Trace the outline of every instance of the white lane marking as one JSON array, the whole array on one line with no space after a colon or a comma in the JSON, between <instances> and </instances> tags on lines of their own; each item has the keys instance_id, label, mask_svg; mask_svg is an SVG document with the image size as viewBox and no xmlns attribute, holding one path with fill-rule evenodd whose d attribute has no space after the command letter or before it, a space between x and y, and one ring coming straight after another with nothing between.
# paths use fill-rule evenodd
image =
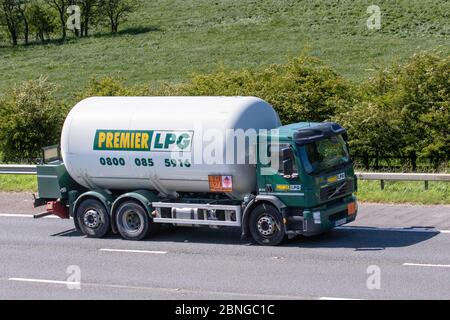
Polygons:
<instances>
[{"instance_id":1,"label":"white lane marking","mask_svg":"<svg viewBox=\"0 0 450 320\"><path fill-rule=\"evenodd\" d=\"M108 252L115 252L134 253L138 253L155 254L167 254L167 251L158 251L140 250L135 250L117 249L113 249L103 248L98 250Z\"/></svg>"},{"instance_id":2,"label":"white lane marking","mask_svg":"<svg viewBox=\"0 0 450 320\"><path fill-rule=\"evenodd\" d=\"M320 297L319 300L365 300L363 299L347 298L333 297Z\"/></svg>"},{"instance_id":3,"label":"white lane marking","mask_svg":"<svg viewBox=\"0 0 450 320\"><path fill-rule=\"evenodd\" d=\"M368 227L348 226L343 226L341 227L337 227L336 229L349 230L353 230L374 231L381 231L402 232L416 232L425 233L423 232L437 233L450 234L450 230L442 230L431 228L394 228L372 227Z\"/></svg>"},{"instance_id":4,"label":"white lane marking","mask_svg":"<svg viewBox=\"0 0 450 320\"><path fill-rule=\"evenodd\" d=\"M411 266L428 267L437 267L446 268L450 268L450 263L449 265L439 264L429 264L411 263L403 263L403 266Z\"/></svg>"},{"instance_id":5,"label":"white lane marking","mask_svg":"<svg viewBox=\"0 0 450 320\"><path fill-rule=\"evenodd\" d=\"M314 299L313 297L294 295L280 295L272 294L250 293L220 291L206 290L198 290L179 288L155 287L136 286L112 284L91 283L85 282L73 282L52 280L25 278L8 278L9 281L13 281L37 283L61 285L80 285L84 287L121 289L132 290L155 291L160 291L164 292L186 294L186 293L201 294L211 295L228 296L234 296L273 299Z\"/></svg>"},{"instance_id":6,"label":"white lane marking","mask_svg":"<svg viewBox=\"0 0 450 320\"><path fill-rule=\"evenodd\" d=\"M0 213L0 217L7 217L24 218L33 218L34 215L32 214L14 214L4 213ZM49 215L42 218L50 218L59 219L59 217L53 215Z\"/></svg>"},{"instance_id":7,"label":"white lane marking","mask_svg":"<svg viewBox=\"0 0 450 320\"><path fill-rule=\"evenodd\" d=\"M9 278L8 280L12 281L29 282L55 284L74 285L80 285L80 282L63 281L51 280L40 279L24 278Z\"/></svg>"}]
</instances>

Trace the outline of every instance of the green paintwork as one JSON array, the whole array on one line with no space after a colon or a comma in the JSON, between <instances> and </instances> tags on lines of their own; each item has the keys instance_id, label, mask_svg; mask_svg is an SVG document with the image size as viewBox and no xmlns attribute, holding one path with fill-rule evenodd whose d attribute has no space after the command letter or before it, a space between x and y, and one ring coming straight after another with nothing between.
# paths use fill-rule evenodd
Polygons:
<instances>
[{"instance_id":1,"label":"green paintwork","mask_svg":"<svg viewBox=\"0 0 450 320\"><path fill-rule=\"evenodd\" d=\"M90 198L95 198L102 202L103 206L104 205L108 212L110 212L110 210L111 206L115 199L113 195L102 189L97 189L85 192L78 197L73 205L73 212L76 212L77 208L77 207L81 202L83 199Z\"/></svg>"},{"instance_id":2,"label":"green paintwork","mask_svg":"<svg viewBox=\"0 0 450 320\"><path fill-rule=\"evenodd\" d=\"M319 122L297 122L299 123L295 123L278 127L277 129L276 127L277 133L273 131L268 131L259 135L260 137L265 136L266 136L270 139L276 137L277 137L281 140L292 140L293 133L297 130L316 126L317 125L322 124Z\"/></svg>"},{"instance_id":3,"label":"green paintwork","mask_svg":"<svg viewBox=\"0 0 450 320\"><path fill-rule=\"evenodd\" d=\"M305 223L303 235L308 236L319 234L336 227L336 222L342 219L346 221L341 223L344 224L354 221L356 217L356 213L352 215L346 215L343 217L332 219L332 215L336 214L343 211L345 212L347 209L347 205L352 202L356 202L357 200L355 196L350 195L343 198L341 198L339 202L331 204L324 204L314 208L310 208L303 211L303 215ZM313 212L320 212L320 223L317 223L314 221Z\"/></svg>"},{"instance_id":4,"label":"green paintwork","mask_svg":"<svg viewBox=\"0 0 450 320\"><path fill-rule=\"evenodd\" d=\"M331 172L321 175L309 175L303 169L303 164L299 156L298 147L293 141L293 135L295 131L302 128L313 127L320 124L312 122L300 122L279 127L277 132L269 131L263 134L258 137L258 149L259 147L259 141L264 138L262 141L273 141L275 137L280 144L289 144L294 152L295 162L298 172L298 178L294 179L286 179L268 165L262 165L258 159L257 168L257 184L259 193L276 195L286 206L291 207L313 208L324 203L320 199L320 193L321 187L330 186L335 184L342 183L342 180L331 183L327 183L327 178L332 177L340 173L345 173L345 179L351 182L356 187L356 177L354 173L353 166L350 165L344 169ZM301 185L300 190L294 190L284 191L276 190L277 185L297 186ZM261 175L261 169L268 168L275 174L269 175ZM266 189L267 184L273 188L269 193ZM351 193L346 194L351 196Z\"/></svg>"},{"instance_id":5,"label":"green paintwork","mask_svg":"<svg viewBox=\"0 0 450 320\"><path fill-rule=\"evenodd\" d=\"M135 191L126 193L118 197L114 202L111 209L111 212L114 212L116 208L121 201L122 200L127 198L131 198L136 200L142 204L149 214L152 210L151 206L151 202L154 202L159 201L157 197L154 193L147 190L137 190Z\"/></svg>"},{"instance_id":6,"label":"green paintwork","mask_svg":"<svg viewBox=\"0 0 450 320\"><path fill-rule=\"evenodd\" d=\"M62 162L54 162L56 163L41 165L37 165L38 194L39 198L50 199L56 199L67 198L67 192L74 189L80 190L84 189L71 178Z\"/></svg>"}]
</instances>

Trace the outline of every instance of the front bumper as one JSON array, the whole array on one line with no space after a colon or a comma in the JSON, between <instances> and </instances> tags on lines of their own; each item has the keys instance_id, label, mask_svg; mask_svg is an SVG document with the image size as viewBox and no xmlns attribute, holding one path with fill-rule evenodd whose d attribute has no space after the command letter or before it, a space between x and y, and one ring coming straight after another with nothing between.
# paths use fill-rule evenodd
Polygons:
<instances>
[{"instance_id":1,"label":"front bumper","mask_svg":"<svg viewBox=\"0 0 450 320\"><path fill-rule=\"evenodd\" d=\"M358 208L357 207L357 201L355 196L351 195L332 205L325 205L313 208L304 209L301 217L291 216L289 220L293 221L297 221L297 223L290 223L287 233L290 234L299 234L309 236L320 234L341 225L354 221L356 217Z\"/></svg>"}]
</instances>

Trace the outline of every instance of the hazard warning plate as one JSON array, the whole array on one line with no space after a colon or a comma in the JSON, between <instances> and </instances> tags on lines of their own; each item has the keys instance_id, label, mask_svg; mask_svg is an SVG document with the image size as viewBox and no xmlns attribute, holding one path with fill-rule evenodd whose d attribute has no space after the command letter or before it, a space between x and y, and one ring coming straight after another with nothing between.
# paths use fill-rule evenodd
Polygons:
<instances>
[{"instance_id":1,"label":"hazard warning plate","mask_svg":"<svg viewBox=\"0 0 450 320\"><path fill-rule=\"evenodd\" d=\"M233 187L232 176L226 175L209 175L208 178L209 184L209 188L211 192L232 192Z\"/></svg>"}]
</instances>

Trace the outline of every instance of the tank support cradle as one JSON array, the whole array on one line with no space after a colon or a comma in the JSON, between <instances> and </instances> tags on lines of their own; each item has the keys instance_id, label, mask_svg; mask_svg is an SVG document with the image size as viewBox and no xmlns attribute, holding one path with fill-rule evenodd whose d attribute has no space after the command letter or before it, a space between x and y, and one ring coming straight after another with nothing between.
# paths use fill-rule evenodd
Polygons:
<instances>
[{"instance_id":1,"label":"tank support cradle","mask_svg":"<svg viewBox=\"0 0 450 320\"><path fill-rule=\"evenodd\" d=\"M241 227L241 206L237 205L213 205L209 204L187 203L179 203L157 202L152 202L152 207L156 209L156 213L154 217L153 216L153 221L157 223L169 223L191 225L203 225L226 226ZM234 219L229 215L225 214L225 220L220 220L208 219L208 215L206 214L203 215L203 219L199 218L198 219L186 218L169 218L161 216L160 208L168 208L175 209L173 208L184 209L193 209L209 211L222 210L235 213L235 217Z\"/></svg>"}]
</instances>

